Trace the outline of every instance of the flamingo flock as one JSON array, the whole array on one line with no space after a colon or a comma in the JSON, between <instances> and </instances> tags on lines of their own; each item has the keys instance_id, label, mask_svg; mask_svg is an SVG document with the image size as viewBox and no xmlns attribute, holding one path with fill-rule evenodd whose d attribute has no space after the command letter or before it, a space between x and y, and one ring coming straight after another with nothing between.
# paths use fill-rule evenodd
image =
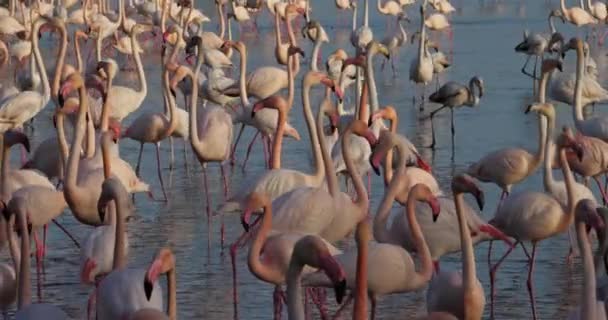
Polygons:
<instances>
[{"instance_id":1,"label":"flamingo flock","mask_svg":"<svg viewBox=\"0 0 608 320\"><path fill-rule=\"evenodd\" d=\"M485 155L472 162L454 164L451 174L433 168L444 144L435 137L445 129L439 111L449 108L452 162L457 141L454 111L465 110L474 118L488 97L498 93L502 84L483 79L495 79L487 68L466 69L466 76L454 78L451 70L461 68L453 57L462 22L453 17L463 10L446 0L335 0L335 7L319 0L215 0L198 7L194 0L9 1L0 7L0 309L5 319L103 319L104 320L194 319L183 311L193 308L177 271L195 272L197 277L213 277L196 271L179 244L159 241L142 244L136 228L166 228L165 217L151 218L148 211L154 203L169 207L198 198L179 193L189 181L172 178L183 167L189 178L201 173L208 255L212 249L213 220L220 220L218 251L229 250L230 265L222 258L221 268L232 275L229 292L233 319L253 317L248 307L238 303L247 283L239 273L246 268L256 280L256 287L272 289L272 307L261 317L290 320L353 318L355 320L393 318L384 314L383 296L412 297L423 289L425 308L399 310L407 319L495 319L496 305L509 304L496 294L507 275L502 268L516 249L523 248L530 312L519 316L533 319L550 316L538 307L537 296L547 294L534 285L541 247L551 240L569 233L570 249L563 261L572 266L576 257L582 265L579 294L570 301L569 319L606 320L605 265L607 265L608 115L594 111L594 105L608 101L608 90L602 87L601 63L595 63L594 52L600 50L604 35L599 32L608 22L606 3L588 1L569 7L565 0L543 9L542 21L548 21L549 32L518 31L524 35L513 51L527 55L521 72L534 80L523 88L530 97L520 106L526 112L508 110L538 126L538 134L528 138L539 143L533 152L518 145L482 151ZM47 295L46 264L60 264L89 294L82 296L81 310L63 308L66 297ZM431 145L421 145L419 137L406 134L399 115L415 115L421 127L430 126ZM389 100L380 89L411 82L413 104ZM490 217L482 213L488 207L482 183L495 184L502 191ZM345 28L328 24L318 17L323 10L336 10L353 23ZM146 143L155 145L156 178L148 177ZM259 50L258 42L269 27L274 30L269 50ZM487 248L487 277L481 271L475 249ZM210 165L219 167L220 181L216 189L207 174ZM183 141L183 163L174 158L174 137ZM411 46L407 78L399 60ZM383 38L370 14L387 21ZM570 35L556 26L557 19L578 31ZM460 253L458 270L450 270L449 257ZM338 29L347 29L347 39L337 48ZM60 260L54 254L57 241L66 241ZM291 154L291 145L302 143L308 151ZM242 137L252 137L240 162ZM152 258L143 264L135 253L144 250ZM327 288L333 289L336 305L328 306ZM542 175L542 188L524 182ZM253 298L261 306L271 304L263 294ZM575 72L564 72L568 57L573 60ZM46 136L37 133L52 123L53 131ZM200 215L191 216L191 227L199 226ZM383 74L385 62L391 62L392 74ZM66 263L72 249L79 262ZM568 112L558 112L558 103L567 104ZM33 241L36 277L31 270ZM475 206L464 200L465 193L475 200ZM18 147L19 157L11 157L11 149ZM56 238L51 223L62 231ZM494 60L515 56L510 46L509 54ZM383 177L375 184L372 173ZM572 124L560 127L572 115ZM533 57L533 72L527 67Z\"/></svg>"}]
</instances>

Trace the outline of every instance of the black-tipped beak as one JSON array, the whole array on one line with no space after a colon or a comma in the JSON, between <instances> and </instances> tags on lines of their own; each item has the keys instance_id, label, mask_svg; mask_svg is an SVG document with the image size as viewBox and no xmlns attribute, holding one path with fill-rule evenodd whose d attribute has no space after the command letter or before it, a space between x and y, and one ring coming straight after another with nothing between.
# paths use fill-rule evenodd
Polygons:
<instances>
[{"instance_id":1,"label":"black-tipped beak","mask_svg":"<svg viewBox=\"0 0 608 320\"><path fill-rule=\"evenodd\" d=\"M63 107L65 102L63 95L62 95L60 91L58 94L58 102L60 107Z\"/></svg>"},{"instance_id":2,"label":"black-tipped beak","mask_svg":"<svg viewBox=\"0 0 608 320\"><path fill-rule=\"evenodd\" d=\"M379 167L375 166L373 162L371 156L370 158L370 164L374 172L377 176L380 176L381 174Z\"/></svg>"},{"instance_id":3,"label":"black-tipped beak","mask_svg":"<svg viewBox=\"0 0 608 320\"><path fill-rule=\"evenodd\" d=\"M241 219L241 223L245 232L249 232L250 227L247 221L242 217Z\"/></svg>"},{"instance_id":4,"label":"black-tipped beak","mask_svg":"<svg viewBox=\"0 0 608 320\"><path fill-rule=\"evenodd\" d=\"M583 160L584 152L584 148L579 144L578 143L574 149L574 150L576 153L578 160L581 161Z\"/></svg>"},{"instance_id":5,"label":"black-tipped beak","mask_svg":"<svg viewBox=\"0 0 608 320\"><path fill-rule=\"evenodd\" d=\"M106 213L106 207L104 206L100 206L102 207L98 207L98 215L99 217L101 222L104 222Z\"/></svg>"},{"instance_id":6,"label":"black-tipped beak","mask_svg":"<svg viewBox=\"0 0 608 320\"><path fill-rule=\"evenodd\" d=\"M342 280L334 286L334 289L336 298L336 302L339 304L341 304L346 293L346 280Z\"/></svg>"},{"instance_id":7,"label":"black-tipped beak","mask_svg":"<svg viewBox=\"0 0 608 320\"><path fill-rule=\"evenodd\" d=\"M172 88L170 88L170 91L173 97L176 98L176 93L174 89Z\"/></svg>"},{"instance_id":8,"label":"black-tipped beak","mask_svg":"<svg viewBox=\"0 0 608 320\"><path fill-rule=\"evenodd\" d=\"M147 300L149 301L151 297L153 289L153 285L148 279L144 279L144 289Z\"/></svg>"},{"instance_id":9,"label":"black-tipped beak","mask_svg":"<svg viewBox=\"0 0 608 320\"><path fill-rule=\"evenodd\" d=\"M530 111L531 113L532 105L528 105L525 111L525 114L528 114Z\"/></svg>"},{"instance_id":10,"label":"black-tipped beak","mask_svg":"<svg viewBox=\"0 0 608 320\"><path fill-rule=\"evenodd\" d=\"M483 193L479 192L479 193L475 195L476 200L479 208L481 210L483 210L485 202L485 198Z\"/></svg>"},{"instance_id":11,"label":"black-tipped beak","mask_svg":"<svg viewBox=\"0 0 608 320\"><path fill-rule=\"evenodd\" d=\"M438 220L439 214L433 214L433 218L432 218L434 223Z\"/></svg>"}]
</instances>

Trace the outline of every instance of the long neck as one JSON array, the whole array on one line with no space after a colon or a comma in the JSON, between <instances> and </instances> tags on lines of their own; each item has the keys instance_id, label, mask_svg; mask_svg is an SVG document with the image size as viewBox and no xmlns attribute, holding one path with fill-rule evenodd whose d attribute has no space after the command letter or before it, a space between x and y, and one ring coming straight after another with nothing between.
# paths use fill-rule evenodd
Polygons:
<instances>
[{"instance_id":1,"label":"long neck","mask_svg":"<svg viewBox=\"0 0 608 320\"><path fill-rule=\"evenodd\" d=\"M54 77L53 80L53 90L52 94L55 95L57 94L59 88L61 76L65 59L65 55L67 51L67 36L65 27L61 26L58 26L60 31L61 37L61 47L57 57ZM41 74L46 72L41 70ZM78 42L75 40L76 44Z\"/></svg>"},{"instance_id":2,"label":"long neck","mask_svg":"<svg viewBox=\"0 0 608 320\"><path fill-rule=\"evenodd\" d=\"M114 107L109 103L112 93L112 78L108 77L106 81L106 89L105 93L103 97L103 102L102 109L100 117L101 119L100 128L101 132L107 131L109 128L109 123L110 109Z\"/></svg>"},{"instance_id":3,"label":"long neck","mask_svg":"<svg viewBox=\"0 0 608 320\"><path fill-rule=\"evenodd\" d=\"M259 229L248 254L248 266L251 272L259 279L268 282L275 283L281 283L284 279L279 270L274 270L272 266L267 265L263 263L261 258L262 250L270 231L272 227L272 211L270 205L267 205L264 209L264 213L261 226Z\"/></svg>"},{"instance_id":4,"label":"long neck","mask_svg":"<svg viewBox=\"0 0 608 320\"><path fill-rule=\"evenodd\" d=\"M373 230L375 239L379 242L388 242L392 241L390 232L387 224L389 215L395 198L398 192L402 189L401 186L406 183L405 166L405 159L406 159L404 146L400 144L397 144L397 148L399 155L399 164L395 178L389 180L384 196L376 212L374 219Z\"/></svg>"},{"instance_id":5,"label":"long neck","mask_svg":"<svg viewBox=\"0 0 608 320\"><path fill-rule=\"evenodd\" d=\"M81 55L80 45L78 39L79 41L79 36L78 38L75 34L74 39L74 47L77 63L77 71L80 73L84 72L83 71L83 63Z\"/></svg>"},{"instance_id":6,"label":"long neck","mask_svg":"<svg viewBox=\"0 0 608 320\"><path fill-rule=\"evenodd\" d=\"M126 237L125 215L126 203L124 195L114 191L113 198L115 202L116 212L116 220L115 241L114 245L113 268L114 270L124 268L126 265L126 255L124 242Z\"/></svg>"},{"instance_id":7,"label":"long neck","mask_svg":"<svg viewBox=\"0 0 608 320\"><path fill-rule=\"evenodd\" d=\"M10 163L10 146L5 144L2 146L1 173L0 181L1 185L1 197L4 202L10 200L10 194L8 193L9 185Z\"/></svg>"},{"instance_id":8,"label":"long neck","mask_svg":"<svg viewBox=\"0 0 608 320\"><path fill-rule=\"evenodd\" d=\"M372 50L367 53L367 60L365 72L366 72L366 78L369 88L368 87L369 92L370 104L370 110L372 114L378 111L379 105L377 91L374 74L373 65L373 57L376 51ZM366 121L369 119L363 119Z\"/></svg>"},{"instance_id":9,"label":"long neck","mask_svg":"<svg viewBox=\"0 0 608 320\"><path fill-rule=\"evenodd\" d=\"M549 15L548 20L549 25L551 33L552 34L556 33L557 31L553 21L553 15Z\"/></svg>"},{"instance_id":10,"label":"long neck","mask_svg":"<svg viewBox=\"0 0 608 320\"><path fill-rule=\"evenodd\" d=\"M368 0L364 0L364 26L367 27L369 26L369 5Z\"/></svg>"},{"instance_id":11,"label":"long neck","mask_svg":"<svg viewBox=\"0 0 608 320\"><path fill-rule=\"evenodd\" d=\"M19 207L15 214L20 215L17 218L17 222L21 231L21 261L19 273L18 300L18 309L20 309L30 304L31 304L31 298L30 263L30 243L28 231L26 215L22 207Z\"/></svg>"},{"instance_id":12,"label":"long neck","mask_svg":"<svg viewBox=\"0 0 608 320\"><path fill-rule=\"evenodd\" d=\"M297 46L297 40L294 33L291 19L287 16L286 21L287 31L289 39L289 42L291 46ZM294 72L298 74L300 61L298 55L295 55L293 61L289 64L288 68L293 68Z\"/></svg>"},{"instance_id":13,"label":"long neck","mask_svg":"<svg viewBox=\"0 0 608 320\"><path fill-rule=\"evenodd\" d=\"M568 9L567 9L565 4L565 0L561 0L560 3L560 8L562 12L563 15L567 15L567 13L569 13Z\"/></svg>"},{"instance_id":14,"label":"long neck","mask_svg":"<svg viewBox=\"0 0 608 320\"><path fill-rule=\"evenodd\" d=\"M383 8L382 4L382 0L377 0L377 10L381 13L385 14L387 11Z\"/></svg>"},{"instance_id":15,"label":"long neck","mask_svg":"<svg viewBox=\"0 0 608 320\"><path fill-rule=\"evenodd\" d=\"M168 291L168 308L167 312L170 320L177 320L177 311L176 288L176 272L174 267L167 273Z\"/></svg>"},{"instance_id":16,"label":"long neck","mask_svg":"<svg viewBox=\"0 0 608 320\"><path fill-rule=\"evenodd\" d=\"M292 107L295 99L295 70L293 64L295 57L294 55L289 55L288 58L287 72L288 74L288 91L287 104L289 109Z\"/></svg>"},{"instance_id":17,"label":"long neck","mask_svg":"<svg viewBox=\"0 0 608 320\"><path fill-rule=\"evenodd\" d=\"M225 35L226 24L222 6L224 6L222 4L218 3L217 6L217 11L220 21L220 31L219 38L223 39Z\"/></svg>"},{"instance_id":18,"label":"long neck","mask_svg":"<svg viewBox=\"0 0 608 320\"><path fill-rule=\"evenodd\" d=\"M39 72L40 76L42 82L43 90L42 94L44 103L50 99L50 88L45 66L39 48L39 44L37 35L39 30L39 26L34 32L32 38L32 47L37 68ZM65 38L65 29L61 30L62 38ZM63 55L65 55L65 50L63 46L61 47Z\"/></svg>"},{"instance_id":19,"label":"long neck","mask_svg":"<svg viewBox=\"0 0 608 320\"><path fill-rule=\"evenodd\" d=\"M591 248L585 225L582 221L576 223L577 238L579 247L582 257L584 270L583 279L584 284L583 286L581 306L581 319L596 319L597 304L596 293L596 282L595 269L593 265L593 260Z\"/></svg>"},{"instance_id":20,"label":"long neck","mask_svg":"<svg viewBox=\"0 0 608 320\"><path fill-rule=\"evenodd\" d=\"M576 205L575 201L574 188L574 178L567 159L566 152L565 148L560 148L559 152L560 156L560 163L562 170L566 187L567 193L567 204L566 213L563 217L562 224L563 229L567 228L571 224L573 220L574 214L574 210Z\"/></svg>"},{"instance_id":21,"label":"long neck","mask_svg":"<svg viewBox=\"0 0 608 320\"><path fill-rule=\"evenodd\" d=\"M424 56L425 51L425 47L426 29L424 24L425 20L425 17L422 13L421 18L421 25L420 27L421 29L418 46L419 44L418 51L418 63L421 63L422 59Z\"/></svg>"},{"instance_id":22,"label":"long neck","mask_svg":"<svg viewBox=\"0 0 608 320\"><path fill-rule=\"evenodd\" d=\"M361 92L359 104L358 117L359 120L366 122L368 121L370 116L369 109L368 99L369 91L369 85L367 81L364 81L363 86Z\"/></svg>"},{"instance_id":23,"label":"long neck","mask_svg":"<svg viewBox=\"0 0 608 320\"><path fill-rule=\"evenodd\" d=\"M352 20L352 31L355 31L357 28L357 8L356 5L353 9Z\"/></svg>"},{"instance_id":24,"label":"long neck","mask_svg":"<svg viewBox=\"0 0 608 320\"><path fill-rule=\"evenodd\" d=\"M546 191L554 195L556 194L557 190L556 188L557 186L553 176L552 167L552 163L555 153L555 144L553 139L555 124L554 120L549 121L544 115L539 115L539 126L544 126L546 129L548 125L548 130L545 134L545 141L543 142L543 146L545 150L544 154L543 169L543 184Z\"/></svg>"},{"instance_id":25,"label":"long neck","mask_svg":"<svg viewBox=\"0 0 608 320\"><path fill-rule=\"evenodd\" d=\"M305 265L291 262L286 275L287 289L288 319L293 320L306 320L305 311L302 301L303 299L302 295L301 274Z\"/></svg>"},{"instance_id":26,"label":"long neck","mask_svg":"<svg viewBox=\"0 0 608 320\"><path fill-rule=\"evenodd\" d=\"M309 138L311 142L311 147L313 151L314 161L314 176L319 179L322 179L324 175L326 169L323 162L317 131L321 129L316 127L310 105L310 92L312 84L304 80L302 94L303 106L304 114L306 122L308 128Z\"/></svg>"},{"instance_id":27,"label":"long neck","mask_svg":"<svg viewBox=\"0 0 608 320\"><path fill-rule=\"evenodd\" d=\"M93 121L90 120L86 122L86 137L84 149L85 151L85 156L86 158L90 158L94 156L95 152L96 143L95 130Z\"/></svg>"},{"instance_id":28,"label":"long neck","mask_svg":"<svg viewBox=\"0 0 608 320\"><path fill-rule=\"evenodd\" d=\"M424 286L432 276L433 268L430 252L423 235L421 228L417 221L415 210L416 205L416 201L409 200L407 203L407 218L410 228L413 242L415 243L416 251L419 255L420 264L420 268L416 273L416 275L410 283L410 286L417 287Z\"/></svg>"},{"instance_id":29,"label":"long neck","mask_svg":"<svg viewBox=\"0 0 608 320\"><path fill-rule=\"evenodd\" d=\"M279 14L275 14L274 16L275 28L275 36L276 46L278 47L282 44L280 22L280 18Z\"/></svg>"},{"instance_id":30,"label":"long neck","mask_svg":"<svg viewBox=\"0 0 608 320\"><path fill-rule=\"evenodd\" d=\"M384 179L385 187L389 185L393 177L393 148L392 148L387 151L384 164ZM396 116L395 118L391 119L391 123L389 128L390 132L395 133L396 133L398 125L398 120ZM402 163L400 163L398 168L401 168ZM405 165L405 162L403 162L403 165Z\"/></svg>"},{"instance_id":31,"label":"long neck","mask_svg":"<svg viewBox=\"0 0 608 320\"><path fill-rule=\"evenodd\" d=\"M351 140L349 136L353 133L348 130L342 135L342 152L345 164L353 182L354 186L357 196L356 204L367 213L367 209L369 206L369 201L361 176L358 171L350 155L351 145ZM327 167L326 170L330 170Z\"/></svg>"},{"instance_id":32,"label":"long neck","mask_svg":"<svg viewBox=\"0 0 608 320\"><path fill-rule=\"evenodd\" d=\"M353 320L367 320L367 298L368 294L367 283L367 277L368 269L367 265L368 255L368 241L360 241L357 242L357 265L355 279L355 295L353 311Z\"/></svg>"},{"instance_id":33,"label":"long neck","mask_svg":"<svg viewBox=\"0 0 608 320\"><path fill-rule=\"evenodd\" d=\"M287 120L286 112L285 108L283 108L278 110L277 127L273 141L273 143L271 169L281 169L281 156L282 142L285 129L286 120Z\"/></svg>"},{"instance_id":34,"label":"long neck","mask_svg":"<svg viewBox=\"0 0 608 320\"><path fill-rule=\"evenodd\" d=\"M168 116L169 118L169 122L164 133L163 137L165 138L170 136L176 128L178 124L177 109L175 100L172 95L168 94L166 89L169 85L169 72L165 67L163 72L164 92L164 96L166 96L167 106L169 112Z\"/></svg>"},{"instance_id":35,"label":"long neck","mask_svg":"<svg viewBox=\"0 0 608 320\"><path fill-rule=\"evenodd\" d=\"M322 44L322 40L320 34L320 30L321 29L317 28L317 36L315 40L311 58L311 70L316 71L318 71L318 58L319 54Z\"/></svg>"},{"instance_id":36,"label":"long neck","mask_svg":"<svg viewBox=\"0 0 608 320\"><path fill-rule=\"evenodd\" d=\"M577 55L576 76L575 89L573 115L576 123L583 121L583 114L582 95L583 83L582 83L584 71L584 54L582 46L578 46L576 50L577 51Z\"/></svg>"},{"instance_id":37,"label":"long neck","mask_svg":"<svg viewBox=\"0 0 608 320\"><path fill-rule=\"evenodd\" d=\"M64 125L64 116L61 112L56 115L56 125L58 144L60 149L60 153L61 165L60 167L62 172L64 172L66 161L68 157L69 152L68 145L65 134ZM63 177L63 173L59 176Z\"/></svg>"},{"instance_id":38,"label":"long neck","mask_svg":"<svg viewBox=\"0 0 608 320\"><path fill-rule=\"evenodd\" d=\"M138 80L140 84L140 89L138 92L140 95L145 97L147 93L147 84L144 71L139 52L138 48L139 48L138 42L136 38L137 33L132 30L131 39L131 44L133 55L135 61L138 74Z\"/></svg>"},{"instance_id":39,"label":"long neck","mask_svg":"<svg viewBox=\"0 0 608 320\"><path fill-rule=\"evenodd\" d=\"M67 167L65 171L64 191L69 194L76 193L80 190L77 185L78 167L80 156L80 151L85 131L85 119L87 111L86 94L86 89L84 86L80 86L79 91L79 95L80 107L78 113L76 124L76 129L70 150Z\"/></svg>"},{"instance_id":40,"label":"long neck","mask_svg":"<svg viewBox=\"0 0 608 320\"><path fill-rule=\"evenodd\" d=\"M9 252L12 260L13 268L16 273L16 279L20 279L19 275L21 263L21 257L20 244L18 241L17 236L13 229L13 226L15 218L12 214L9 221L7 221L3 218L0 220L2 225L3 226L7 236L9 248Z\"/></svg>"},{"instance_id":41,"label":"long neck","mask_svg":"<svg viewBox=\"0 0 608 320\"><path fill-rule=\"evenodd\" d=\"M319 108L317 115L316 123L318 139L320 144L320 148L324 164L328 190L331 196L334 197L340 192L338 185L337 177L333 163L330 155L328 149L327 144L324 137L323 126L323 118L324 114L322 108Z\"/></svg>"},{"instance_id":42,"label":"long neck","mask_svg":"<svg viewBox=\"0 0 608 320\"><path fill-rule=\"evenodd\" d=\"M193 150L199 159L204 159L204 152L205 147L200 139L198 135L198 119L197 114L198 106L197 102L198 98L197 91L198 93L198 81L197 76L193 76L191 81L192 85L192 89L191 92L193 93L190 100L189 125L189 129L190 143Z\"/></svg>"},{"instance_id":43,"label":"long neck","mask_svg":"<svg viewBox=\"0 0 608 320\"><path fill-rule=\"evenodd\" d=\"M242 47L240 51L241 60L240 71L240 80L239 78L240 94L241 102L243 105L243 107L249 106L250 104L247 94L246 82L247 62L247 52L245 47Z\"/></svg>"},{"instance_id":44,"label":"long neck","mask_svg":"<svg viewBox=\"0 0 608 320\"><path fill-rule=\"evenodd\" d=\"M466 310L468 305L466 296L472 294L477 280L475 265L474 250L469 228L467 222L464 212L463 205L463 194L459 192L454 194L454 199L457 213L460 235L460 239L462 251L463 286L465 298L465 315L471 313Z\"/></svg>"}]
</instances>

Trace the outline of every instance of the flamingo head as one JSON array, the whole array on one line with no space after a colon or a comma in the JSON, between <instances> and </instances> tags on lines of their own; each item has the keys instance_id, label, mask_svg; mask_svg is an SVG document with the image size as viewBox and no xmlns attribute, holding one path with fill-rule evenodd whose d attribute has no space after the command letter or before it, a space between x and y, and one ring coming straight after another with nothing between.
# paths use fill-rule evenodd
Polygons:
<instances>
[{"instance_id":1,"label":"flamingo head","mask_svg":"<svg viewBox=\"0 0 608 320\"><path fill-rule=\"evenodd\" d=\"M23 132L13 129L4 132L3 136L4 144L4 148L9 148L12 146L16 144L22 144L28 153L30 152L30 143L28 138Z\"/></svg>"},{"instance_id":2,"label":"flamingo head","mask_svg":"<svg viewBox=\"0 0 608 320\"><path fill-rule=\"evenodd\" d=\"M61 101L65 101L62 99L74 90L78 89L84 86L84 81L82 77L79 73L73 73L66 78L60 88L58 94L59 99L60 97L60 106L63 106L62 105Z\"/></svg>"},{"instance_id":3,"label":"flamingo head","mask_svg":"<svg viewBox=\"0 0 608 320\"><path fill-rule=\"evenodd\" d=\"M366 139L372 148L376 146L378 142L376 137L372 131L368 128L367 123L361 120L354 120L350 125L347 131L350 130L352 133L362 137ZM345 136L347 135L343 135L343 137Z\"/></svg>"},{"instance_id":4,"label":"flamingo head","mask_svg":"<svg viewBox=\"0 0 608 320\"><path fill-rule=\"evenodd\" d=\"M270 204L270 200L267 195L261 193L255 192L250 193L245 202L245 208L241 216L241 222L245 231L248 232L252 224L250 223L251 217L255 211L261 209L259 208L264 208L264 212Z\"/></svg>"},{"instance_id":5,"label":"flamingo head","mask_svg":"<svg viewBox=\"0 0 608 320\"><path fill-rule=\"evenodd\" d=\"M369 121L368 125L371 126L371 125L375 120L379 119L383 119L391 121L394 121L398 119L397 114L394 107L392 105L388 105L383 108L379 110L372 114Z\"/></svg>"},{"instance_id":6,"label":"flamingo head","mask_svg":"<svg viewBox=\"0 0 608 320\"><path fill-rule=\"evenodd\" d=\"M564 127L557 141L557 145L563 148L568 148L572 150L576 155L579 161L582 161L584 154L584 147L582 143L576 139L572 132L570 128Z\"/></svg>"},{"instance_id":7,"label":"flamingo head","mask_svg":"<svg viewBox=\"0 0 608 320\"><path fill-rule=\"evenodd\" d=\"M270 108L275 109L282 113L287 114L289 106L284 98L278 95L273 95L255 103L252 108L251 117L254 118L256 113L257 112L264 108Z\"/></svg>"},{"instance_id":8,"label":"flamingo head","mask_svg":"<svg viewBox=\"0 0 608 320\"><path fill-rule=\"evenodd\" d=\"M452 189L454 194L461 193L469 193L475 197L477 203L480 210L483 210L485 200L483 191L481 190L472 177L466 174L461 174L453 178L452 183Z\"/></svg>"},{"instance_id":9,"label":"flamingo head","mask_svg":"<svg viewBox=\"0 0 608 320\"><path fill-rule=\"evenodd\" d=\"M588 233L591 229L595 230L598 235L604 231L605 227L605 223L602 217L598 212L597 204L593 201L589 199L582 199L576 204L575 211L575 224L584 223L584 224Z\"/></svg>"},{"instance_id":10,"label":"flamingo head","mask_svg":"<svg viewBox=\"0 0 608 320\"><path fill-rule=\"evenodd\" d=\"M417 201L423 202L427 203L430 207L432 212L433 218L433 223L437 220L441 211L439 202L436 196L435 196L427 185L420 183L414 186L410 191L408 198L408 204L413 204Z\"/></svg>"},{"instance_id":11,"label":"flamingo head","mask_svg":"<svg viewBox=\"0 0 608 320\"><path fill-rule=\"evenodd\" d=\"M144 289L146 297L149 301L151 297L153 291L154 285L160 275L165 274L169 272L175 268L175 257L171 249L167 248L161 248L157 253L153 261L147 270L144 280Z\"/></svg>"},{"instance_id":12,"label":"flamingo head","mask_svg":"<svg viewBox=\"0 0 608 320\"><path fill-rule=\"evenodd\" d=\"M324 75L320 82L326 86L332 89L339 101L341 104L344 98L344 93L341 87L336 81L325 75Z\"/></svg>"},{"instance_id":13,"label":"flamingo head","mask_svg":"<svg viewBox=\"0 0 608 320\"><path fill-rule=\"evenodd\" d=\"M377 175L380 175L380 166L388 151L392 149L395 145L396 139L396 134L391 132L387 130L382 130L379 135L377 142L369 159L372 168Z\"/></svg>"}]
</instances>

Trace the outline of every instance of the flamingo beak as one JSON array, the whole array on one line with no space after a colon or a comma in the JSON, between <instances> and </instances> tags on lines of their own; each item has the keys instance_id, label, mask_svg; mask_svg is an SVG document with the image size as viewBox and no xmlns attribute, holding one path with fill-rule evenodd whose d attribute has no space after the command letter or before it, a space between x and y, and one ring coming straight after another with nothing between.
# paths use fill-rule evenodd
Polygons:
<instances>
[{"instance_id":1,"label":"flamingo beak","mask_svg":"<svg viewBox=\"0 0 608 320\"><path fill-rule=\"evenodd\" d=\"M162 268L162 262L160 259L156 259L149 268L144 279L144 289L147 300L149 301L153 292L154 284L158 277Z\"/></svg>"},{"instance_id":2,"label":"flamingo beak","mask_svg":"<svg viewBox=\"0 0 608 320\"><path fill-rule=\"evenodd\" d=\"M379 176L381 175L380 168L380 159L381 155L379 154L372 153L372 154L369 159L371 166L376 175Z\"/></svg>"},{"instance_id":3,"label":"flamingo beak","mask_svg":"<svg viewBox=\"0 0 608 320\"><path fill-rule=\"evenodd\" d=\"M241 217L241 223L245 231L245 232L249 232L250 227L250 223L249 223L252 211L248 209L246 209L243 213Z\"/></svg>"},{"instance_id":4,"label":"flamingo beak","mask_svg":"<svg viewBox=\"0 0 608 320\"><path fill-rule=\"evenodd\" d=\"M436 222L439 216L440 212L441 212L439 203L437 199L438 198L432 197L428 202L431 208L433 217L433 222Z\"/></svg>"},{"instance_id":5,"label":"flamingo beak","mask_svg":"<svg viewBox=\"0 0 608 320\"><path fill-rule=\"evenodd\" d=\"M477 190L477 191L475 194L476 201L480 210L484 210L483 209L485 202L485 198L484 194L481 191Z\"/></svg>"}]
</instances>

